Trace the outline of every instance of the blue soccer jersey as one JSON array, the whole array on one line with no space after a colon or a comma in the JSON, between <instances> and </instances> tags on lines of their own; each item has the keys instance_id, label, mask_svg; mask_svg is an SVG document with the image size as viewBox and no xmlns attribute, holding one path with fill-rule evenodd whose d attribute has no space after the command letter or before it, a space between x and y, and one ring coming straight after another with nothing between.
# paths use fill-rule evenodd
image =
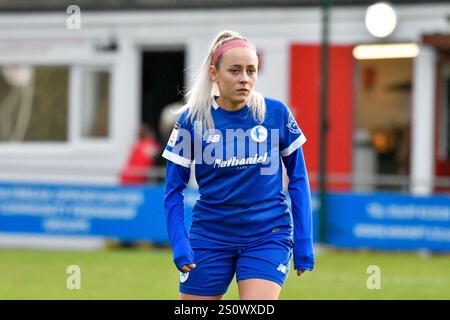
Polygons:
<instances>
[{"instance_id":1,"label":"blue soccer jersey","mask_svg":"<svg viewBox=\"0 0 450 320\"><path fill-rule=\"evenodd\" d=\"M295 269L312 270L314 265L312 234L311 198L305 163L301 146L306 140L288 107L283 102L265 97L266 109L265 120L261 124L255 120L250 109L246 106L236 111L229 111L222 108L212 99L211 113L215 129L211 130L201 130L188 120L186 110L180 117L173 130L163 154L168 161L166 177L165 206L169 239L172 245L175 263L179 269L186 264L195 263L192 249L188 239L200 239L225 243L243 244L252 242L278 228L293 230L294 247L293 252ZM194 160L195 176L198 184L200 197L193 208L192 223L188 235L184 226L184 199L183 192L189 180L191 164ZM288 189L291 199L291 214L285 196L282 190L282 161L285 165L289 179Z\"/></svg>"}]
</instances>

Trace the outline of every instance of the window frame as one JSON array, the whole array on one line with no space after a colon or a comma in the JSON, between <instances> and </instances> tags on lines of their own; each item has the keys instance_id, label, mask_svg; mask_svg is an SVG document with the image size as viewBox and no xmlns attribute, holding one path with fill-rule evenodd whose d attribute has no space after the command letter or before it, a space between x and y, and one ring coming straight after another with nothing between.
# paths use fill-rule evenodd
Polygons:
<instances>
[{"instance_id":1,"label":"window frame","mask_svg":"<svg viewBox=\"0 0 450 320\"><path fill-rule=\"evenodd\" d=\"M13 64L18 64L35 67L68 67L68 82L67 139L66 141L0 141L0 155L11 156L51 154L59 154L64 155L74 148L78 149L93 150L111 150L113 143L114 128L113 124L114 108L113 102L114 96L113 92L114 72L114 61L110 59L106 59L102 61L97 59L80 63L62 62L22 61L18 61ZM81 110L82 98L81 100L82 88L81 83L83 74L82 70L97 70L109 72L110 78L108 89L109 108L108 115L108 136L105 138L90 138L82 137L81 130ZM8 61L0 61L0 67L11 65Z\"/></svg>"},{"instance_id":2,"label":"window frame","mask_svg":"<svg viewBox=\"0 0 450 320\"><path fill-rule=\"evenodd\" d=\"M70 77L70 87L69 91L70 101L70 112L69 119L73 119L69 121L69 140L75 144L79 144L96 146L108 144L112 143L113 129L113 69L111 65L100 65L96 64L94 65L75 65L71 68ZM108 95L108 117L107 121L108 129L108 135L105 137L85 137L82 133L82 107L83 84L82 84L84 72L100 72L109 72Z\"/></svg>"}]
</instances>

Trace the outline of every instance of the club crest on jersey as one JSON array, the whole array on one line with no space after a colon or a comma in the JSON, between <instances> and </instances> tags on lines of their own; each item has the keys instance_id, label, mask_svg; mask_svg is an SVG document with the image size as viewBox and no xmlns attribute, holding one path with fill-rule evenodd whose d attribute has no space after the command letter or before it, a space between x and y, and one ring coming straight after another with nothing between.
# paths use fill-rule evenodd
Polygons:
<instances>
[{"instance_id":1,"label":"club crest on jersey","mask_svg":"<svg viewBox=\"0 0 450 320\"><path fill-rule=\"evenodd\" d=\"M251 137L254 141L259 143L264 141L267 139L268 133L266 128L260 125L259 125L252 128L250 133L251 135Z\"/></svg>"},{"instance_id":2,"label":"club crest on jersey","mask_svg":"<svg viewBox=\"0 0 450 320\"><path fill-rule=\"evenodd\" d=\"M295 134L297 134L301 132L300 129L297 124L292 114L290 114L290 115L287 126L289 129L289 131Z\"/></svg>"}]
</instances>

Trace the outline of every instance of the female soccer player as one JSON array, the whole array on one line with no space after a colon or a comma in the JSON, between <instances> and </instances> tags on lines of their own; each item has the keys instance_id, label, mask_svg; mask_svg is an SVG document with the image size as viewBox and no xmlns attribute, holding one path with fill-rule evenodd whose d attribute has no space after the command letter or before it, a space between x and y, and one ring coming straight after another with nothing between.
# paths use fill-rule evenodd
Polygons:
<instances>
[{"instance_id":1,"label":"female soccer player","mask_svg":"<svg viewBox=\"0 0 450 320\"><path fill-rule=\"evenodd\" d=\"M292 255L298 277L306 270L312 271L314 264L312 233L311 199L308 178L301 146L306 140L287 105L280 101L265 97L253 90L257 78L258 60L255 46L236 32L223 30L214 40L194 85L187 95L187 102L180 111L181 115L173 130L162 156L167 159L164 206L166 211L167 227L175 264L180 273L180 299L222 299L235 274L241 299L277 299L288 274ZM200 197L193 208L191 228L186 232L184 221L184 190L189 180L191 164L194 160ZM288 188L291 200L291 213L282 189L282 168L280 158L285 165L289 179Z\"/></svg>"}]
</instances>

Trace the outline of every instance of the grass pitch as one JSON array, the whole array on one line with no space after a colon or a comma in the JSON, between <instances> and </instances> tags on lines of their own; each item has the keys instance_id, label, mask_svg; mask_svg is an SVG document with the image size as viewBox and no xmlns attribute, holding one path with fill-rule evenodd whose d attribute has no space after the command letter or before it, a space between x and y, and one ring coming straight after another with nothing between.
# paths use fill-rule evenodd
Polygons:
<instances>
[{"instance_id":1,"label":"grass pitch","mask_svg":"<svg viewBox=\"0 0 450 320\"><path fill-rule=\"evenodd\" d=\"M171 252L167 249L133 248L135 249L117 249L94 252L46 251L7 249L0 249L0 299L178 299L178 288L179 274L172 262ZM450 255L430 256L411 253L342 252L326 250L316 254L316 266L314 272L307 272L299 278L292 269L279 299L293 300L314 299L450 299ZM69 276L66 269L71 265L78 265L81 271L81 290L68 290L65 284ZM381 273L381 289L367 289L368 274L366 269L371 265L379 266ZM238 299L237 285L234 279L224 299Z\"/></svg>"}]
</instances>

